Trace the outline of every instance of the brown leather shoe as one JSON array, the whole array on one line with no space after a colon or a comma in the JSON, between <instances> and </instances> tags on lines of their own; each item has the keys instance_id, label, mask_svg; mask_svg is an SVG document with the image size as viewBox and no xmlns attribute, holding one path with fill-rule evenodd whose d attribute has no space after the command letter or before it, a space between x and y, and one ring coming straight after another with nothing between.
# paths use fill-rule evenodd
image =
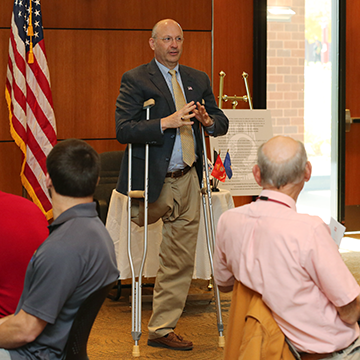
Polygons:
<instances>
[{"instance_id":1,"label":"brown leather shoe","mask_svg":"<svg viewBox=\"0 0 360 360\"><path fill-rule=\"evenodd\" d=\"M193 349L193 343L190 341L184 340L181 336L174 333L175 332L170 332L168 335L163 337L154 339L148 340L148 345L154 347L168 348L174 350L180 350L184 351Z\"/></svg>"}]
</instances>

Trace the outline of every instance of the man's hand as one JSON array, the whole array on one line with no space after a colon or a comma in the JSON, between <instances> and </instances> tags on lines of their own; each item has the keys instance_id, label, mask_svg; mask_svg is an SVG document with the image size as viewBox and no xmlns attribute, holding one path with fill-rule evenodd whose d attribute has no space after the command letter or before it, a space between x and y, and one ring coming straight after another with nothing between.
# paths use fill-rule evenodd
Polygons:
<instances>
[{"instance_id":1,"label":"man's hand","mask_svg":"<svg viewBox=\"0 0 360 360\"><path fill-rule=\"evenodd\" d=\"M184 126L188 126L193 124L193 121L189 121L189 119L193 118L195 115L196 117L195 113L189 113L192 112L196 107L196 106L192 100L191 102L187 104L181 109L169 116L161 119L161 126L163 131L169 128L178 128Z\"/></svg>"},{"instance_id":2,"label":"man's hand","mask_svg":"<svg viewBox=\"0 0 360 360\"><path fill-rule=\"evenodd\" d=\"M195 115L195 117L203 126L207 127L213 125L214 121L211 118L206 111L205 107L198 102L197 103L197 109L194 109L193 111Z\"/></svg>"}]
</instances>

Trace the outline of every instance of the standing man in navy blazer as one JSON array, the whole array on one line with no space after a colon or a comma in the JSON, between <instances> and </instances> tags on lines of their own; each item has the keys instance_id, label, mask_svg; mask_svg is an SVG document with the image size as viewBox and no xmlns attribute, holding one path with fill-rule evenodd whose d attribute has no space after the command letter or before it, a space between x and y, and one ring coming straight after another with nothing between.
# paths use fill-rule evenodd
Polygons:
<instances>
[{"instance_id":1,"label":"standing man in navy blazer","mask_svg":"<svg viewBox=\"0 0 360 360\"><path fill-rule=\"evenodd\" d=\"M183 46L183 32L179 24L172 19L160 20L154 27L149 43L155 57L150 63L142 65L125 73L122 78L120 92L116 102L116 132L118 141L124 144L133 143L132 189L139 190L144 189L145 154L145 143L150 143L149 158L149 224L163 218L163 237L160 249L160 264L154 288L153 313L148 325L149 333L148 345L176 350L192 350L193 343L184 339L179 335L175 334L174 330L183 310L192 278L199 221L200 199L200 187L203 171L199 122L208 134L214 136L224 135L228 129L228 119L218 107L212 91L209 78L205 73L179 64ZM194 142L195 162L189 165L184 162L180 130L184 126L191 126ZM175 75L185 98L185 105L177 109L170 70L176 70ZM127 183L128 159L126 155L122 163L117 190L127 195ZM143 225L143 201L132 208L132 220L139 225ZM151 98L155 100L155 104L151 109L151 118L146 121L142 103Z\"/></svg>"}]
</instances>

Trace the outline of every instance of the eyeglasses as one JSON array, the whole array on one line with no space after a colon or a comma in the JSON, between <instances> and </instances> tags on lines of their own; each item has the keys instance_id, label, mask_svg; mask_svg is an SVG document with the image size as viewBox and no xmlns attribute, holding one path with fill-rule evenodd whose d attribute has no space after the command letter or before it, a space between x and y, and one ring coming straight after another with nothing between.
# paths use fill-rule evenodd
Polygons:
<instances>
[{"instance_id":1,"label":"eyeglasses","mask_svg":"<svg viewBox=\"0 0 360 360\"><path fill-rule=\"evenodd\" d=\"M181 36L175 37L175 39L172 37L168 36L163 38L158 38L158 39L163 41L166 44L172 43L174 40L178 43L182 43L184 40L184 38L180 37Z\"/></svg>"}]
</instances>

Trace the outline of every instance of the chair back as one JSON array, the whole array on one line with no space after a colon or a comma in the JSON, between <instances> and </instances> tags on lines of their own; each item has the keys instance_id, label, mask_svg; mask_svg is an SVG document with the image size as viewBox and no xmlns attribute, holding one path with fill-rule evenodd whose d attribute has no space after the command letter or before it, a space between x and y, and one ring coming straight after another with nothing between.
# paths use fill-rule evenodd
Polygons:
<instances>
[{"instance_id":1,"label":"chair back","mask_svg":"<svg viewBox=\"0 0 360 360\"><path fill-rule=\"evenodd\" d=\"M100 177L99 183L96 188L94 195L94 199L97 204L97 210L100 218L105 225L110 200L113 189L116 188L117 183L121 164L124 153L124 151L111 151L109 152L100 153L100 160L101 164Z\"/></svg>"},{"instance_id":2,"label":"chair back","mask_svg":"<svg viewBox=\"0 0 360 360\"><path fill-rule=\"evenodd\" d=\"M65 349L65 355L64 360L89 360L87 353L87 344L91 329L98 313L102 305L110 290L115 286L116 281L97 290L89 295L80 306L71 328Z\"/></svg>"}]
</instances>

